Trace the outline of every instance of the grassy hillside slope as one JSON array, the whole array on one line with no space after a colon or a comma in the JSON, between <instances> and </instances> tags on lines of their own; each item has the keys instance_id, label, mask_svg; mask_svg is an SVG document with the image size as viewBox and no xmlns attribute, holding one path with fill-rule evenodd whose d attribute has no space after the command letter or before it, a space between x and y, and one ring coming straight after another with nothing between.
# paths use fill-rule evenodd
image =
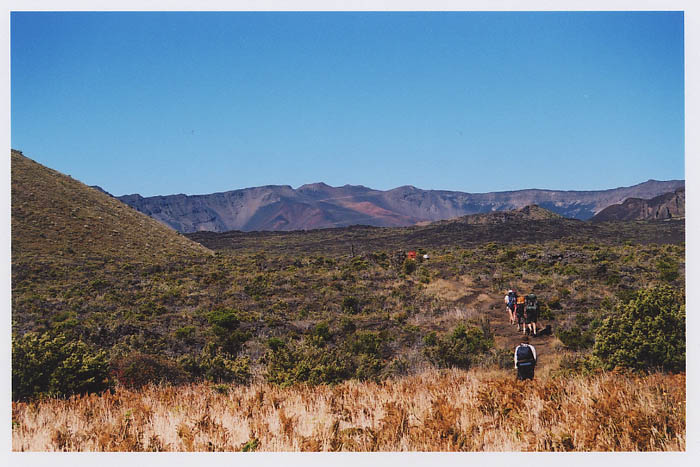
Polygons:
<instances>
[{"instance_id":1,"label":"grassy hillside slope","mask_svg":"<svg viewBox=\"0 0 700 467\"><path fill-rule=\"evenodd\" d=\"M210 253L207 249L191 241L169 228L113 198L70 177L45 167L26 157L17 151L11 150L11 176L12 254L13 261L50 263L57 262L75 262L106 259L135 262L167 262L173 259L206 255Z\"/></svg>"}]
</instances>

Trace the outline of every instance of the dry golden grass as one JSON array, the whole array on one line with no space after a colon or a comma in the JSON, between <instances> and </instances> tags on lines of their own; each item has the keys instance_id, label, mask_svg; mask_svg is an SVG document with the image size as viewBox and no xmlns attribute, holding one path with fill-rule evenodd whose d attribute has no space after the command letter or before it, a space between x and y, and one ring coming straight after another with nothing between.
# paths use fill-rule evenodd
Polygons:
<instances>
[{"instance_id":1,"label":"dry golden grass","mask_svg":"<svg viewBox=\"0 0 700 467\"><path fill-rule=\"evenodd\" d=\"M377 384L352 381L335 386L281 388L265 384L232 387L227 391L206 385L174 387L151 387L138 391L118 389L116 393L28 403L13 403L13 451L238 451L245 447L265 451L685 451L685 375L654 374L642 377L610 373L591 376L541 377L530 383L516 382L513 374L499 370L429 370L420 374Z\"/></svg>"}]
</instances>

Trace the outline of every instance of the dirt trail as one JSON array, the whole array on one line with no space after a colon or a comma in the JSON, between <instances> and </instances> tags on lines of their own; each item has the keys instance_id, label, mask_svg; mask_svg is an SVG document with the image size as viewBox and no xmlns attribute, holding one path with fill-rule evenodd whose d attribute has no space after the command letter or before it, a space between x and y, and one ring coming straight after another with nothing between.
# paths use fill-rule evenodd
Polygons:
<instances>
[{"instance_id":1,"label":"dirt trail","mask_svg":"<svg viewBox=\"0 0 700 467\"><path fill-rule=\"evenodd\" d=\"M516 325L511 325L504 303L504 293L484 293L483 289L477 289L469 282L462 280L441 280L433 285L434 292L452 303L455 310L462 310L466 316L481 317L486 317L490 323L491 330L494 334L496 347L501 348L514 349L521 342L522 332L518 332ZM553 334L547 335L539 334L548 324L553 325L550 321L540 319L538 323L538 336L529 336L530 342L536 349L538 356L538 364L540 368L556 361L558 357L556 347L557 340ZM520 294L527 293L521 291Z\"/></svg>"},{"instance_id":2,"label":"dirt trail","mask_svg":"<svg viewBox=\"0 0 700 467\"><path fill-rule=\"evenodd\" d=\"M523 334L519 332L517 325L511 325L508 313L504 303L504 297L500 295L491 299L488 304L488 307L483 309L491 324L491 328L494 334L496 346L503 348L514 349L521 341ZM549 335L542 334L547 324L552 324L547 321L540 319L538 323L538 336L529 335L529 343L534 346L537 352L539 367L552 362L556 356L555 345L556 339L553 335L553 331Z\"/></svg>"}]
</instances>

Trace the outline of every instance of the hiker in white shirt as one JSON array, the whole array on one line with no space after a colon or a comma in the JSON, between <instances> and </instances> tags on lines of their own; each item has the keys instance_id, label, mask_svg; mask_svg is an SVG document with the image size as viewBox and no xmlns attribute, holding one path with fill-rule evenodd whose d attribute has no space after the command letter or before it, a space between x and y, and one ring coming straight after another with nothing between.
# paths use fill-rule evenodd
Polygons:
<instances>
[{"instance_id":1,"label":"hiker in white shirt","mask_svg":"<svg viewBox=\"0 0 700 467\"><path fill-rule=\"evenodd\" d=\"M529 338L525 335L522 339L520 344L515 348L514 358L515 368L517 368L517 376L518 380L533 379L534 377L534 371L537 360L536 350L533 346L529 344Z\"/></svg>"}]
</instances>

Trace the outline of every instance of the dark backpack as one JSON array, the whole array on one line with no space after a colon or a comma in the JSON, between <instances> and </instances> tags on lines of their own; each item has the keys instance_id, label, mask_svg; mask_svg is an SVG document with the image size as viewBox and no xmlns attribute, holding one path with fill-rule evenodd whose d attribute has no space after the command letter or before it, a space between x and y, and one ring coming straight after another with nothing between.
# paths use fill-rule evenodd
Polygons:
<instances>
[{"instance_id":1,"label":"dark backpack","mask_svg":"<svg viewBox=\"0 0 700 467\"><path fill-rule=\"evenodd\" d=\"M526 296L526 311L536 311L537 309L537 298L535 294L530 294Z\"/></svg>"},{"instance_id":2,"label":"dark backpack","mask_svg":"<svg viewBox=\"0 0 700 467\"><path fill-rule=\"evenodd\" d=\"M527 345L522 345L522 344L517 347L516 351L517 361L518 366L528 366L533 365L535 361L533 353L531 348Z\"/></svg>"},{"instance_id":3,"label":"dark backpack","mask_svg":"<svg viewBox=\"0 0 700 467\"><path fill-rule=\"evenodd\" d=\"M510 306L515 305L517 297L517 296L514 292L510 292L508 295L508 305Z\"/></svg>"}]
</instances>

